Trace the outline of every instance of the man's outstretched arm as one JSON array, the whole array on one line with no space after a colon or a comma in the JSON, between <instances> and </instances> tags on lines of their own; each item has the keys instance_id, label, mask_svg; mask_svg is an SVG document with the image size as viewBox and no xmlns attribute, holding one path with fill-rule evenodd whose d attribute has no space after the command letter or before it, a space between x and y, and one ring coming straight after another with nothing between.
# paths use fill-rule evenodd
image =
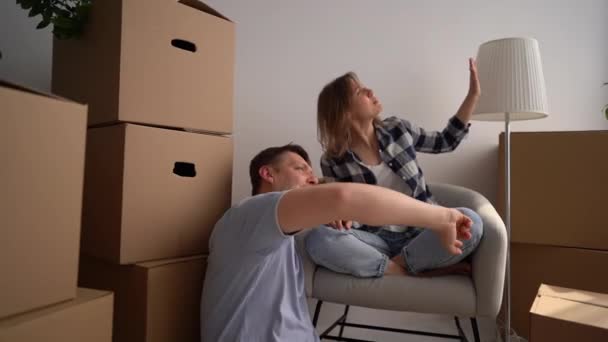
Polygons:
<instances>
[{"instance_id":1,"label":"man's outstretched arm","mask_svg":"<svg viewBox=\"0 0 608 342\"><path fill-rule=\"evenodd\" d=\"M461 242L455 238L467 239L470 235L471 220L457 210L429 204L419 201L395 191L378 186L356 183L332 183L295 189L287 192L280 201L278 207L278 221L282 230L287 233L291 233L337 220L351 220L375 226L391 224L422 227L426 227L438 233L441 238L445 248L455 254L460 254Z\"/></svg>"}]
</instances>

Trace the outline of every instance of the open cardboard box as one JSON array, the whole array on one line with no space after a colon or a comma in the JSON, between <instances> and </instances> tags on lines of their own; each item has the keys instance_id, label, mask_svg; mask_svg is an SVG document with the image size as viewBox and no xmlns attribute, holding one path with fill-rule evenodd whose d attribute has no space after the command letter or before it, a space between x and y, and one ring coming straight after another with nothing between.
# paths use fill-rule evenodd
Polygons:
<instances>
[{"instance_id":1,"label":"open cardboard box","mask_svg":"<svg viewBox=\"0 0 608 342\"><path fill-rule=\"evenodd\" d=\"M530 310L530 321L531 329L530 342L537 342L547 341L558 342L562 341L595 342L608 341L608 294L604 294L541 284L535 300Z\"/></svg>"}]
</instances>

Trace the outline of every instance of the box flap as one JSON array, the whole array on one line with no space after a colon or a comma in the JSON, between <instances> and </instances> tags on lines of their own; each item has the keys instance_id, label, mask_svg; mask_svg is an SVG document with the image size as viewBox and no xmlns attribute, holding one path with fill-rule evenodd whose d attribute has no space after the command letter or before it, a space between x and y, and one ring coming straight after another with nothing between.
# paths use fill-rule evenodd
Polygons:
<instances>
[{"instance_id":1,"label":"box flap","mask_svg":"<svg viewBox=\"0 0 608 342\"><path fill-rule=\"evenodd\" d=\"M63 310L105 297L109 296L113 296L113 292L79 287L77 290L77 295L75 299L62 302L54 305L50 305L17 315L11 316L0 321L0 329L5 329L9 327L16 326L20 324L50 315Z\"/></svg>"},{"instance_id":2,"label":"box flap","mask_svg":"<svg viewBox=\"0 0 608 342\"><path fill-rule=\"evenodd\" d=\"M29 87L19 84L0 79L0 87L4 87L13 89L33 94L47 97L64 101L76 103L74 101L64 98L54 94Z\"/></svg>"},{"instance_id":3,"label":"box flap","mask_svg":"<svg viewBox=\"0 0 608 342\"><path fill-rule=\"evenodd\" d=\"M183 262L186 262L198 259L202 260L207 257L206 256L200 255L195 255L197 256L181 257L182 258L167 259L137 263L136 266L146 268L152 268L159 267L171 264Z\"/></svg>"},{"instance_id":4,"label":"box flap","mask_svg":"<svg viewBox=\"0 0 608 342\"><path fill-rule=\"evenodd\" d=\"M220 13L209 6L200 1L196 0L178 0L178 2L188 6L199 10L214 16L219 17L228 21L232 22L231 20L224 16Z\"/></svg>"},{"instance_id":5,"label":"box flap","mask_svg":"<svg viewBox=\"0 0 608 342\"><path fill-rule=\"evenodd\" d=\"M539 291L530 311L531 314L600 328L608 329L608 295L585 291L576 290L541 284Z\"/></svg>"},{"instance_id":6,"label":"box flap","mask_svg":"<svg viewBox=\"0 0 608 342\"><path fill-rule=\"evenodd\" d=\"M555 286L544 284L539 287L538 295L552 297L579 303L599 306L608 309L608 294L599 293L587 291L578 290Z\"/></svg>"}]
</instances>

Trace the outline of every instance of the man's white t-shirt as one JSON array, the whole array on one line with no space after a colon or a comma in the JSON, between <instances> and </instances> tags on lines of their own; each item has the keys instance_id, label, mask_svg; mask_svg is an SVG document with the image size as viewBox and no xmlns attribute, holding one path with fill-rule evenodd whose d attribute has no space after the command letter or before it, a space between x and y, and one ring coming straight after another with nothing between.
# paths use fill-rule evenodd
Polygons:
<instances>
[{"instance_id":1,"label":"man's white t-shirt","mask_svg":"<svg viewBox=\"0 0 608 342\"><path fill-rule=\"evenodd\" d=\"M284 192L274 192L259 195L248 198L228 210L215 226L210 241L210 252L201 301L201 334L203 342L221 342L225 341L270 342L288 341L317 342L319 339L312 325L305 296L305 288L303 264L296 250L293 236L285 235L281 230L277 221L277 209L279 201Z\"/></svg>"}]
</instances>

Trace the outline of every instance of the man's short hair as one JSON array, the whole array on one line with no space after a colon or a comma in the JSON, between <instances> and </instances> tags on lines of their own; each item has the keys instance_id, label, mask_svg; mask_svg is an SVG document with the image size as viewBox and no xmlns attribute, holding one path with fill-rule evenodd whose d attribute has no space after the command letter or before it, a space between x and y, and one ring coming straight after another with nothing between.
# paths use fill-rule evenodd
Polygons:
<instances>
[{"instance_id":1,"label":"man's short hair","mask_svg":"<svg viewBox=\"0 0 608 342\"><path fill-rule=\"evenodd\" d=\"M283 146L267 148L260 152L251 160L249 170L252 188L252 195L258 194L262 181L262 179L259 173L260 168L267 165L272 165L276 163L281 155L287 152L292 152L297 154L303 158L310 166L311 163L308 154L300 145L292 144L291 143Z\"/></svg>"}]
</instances>

